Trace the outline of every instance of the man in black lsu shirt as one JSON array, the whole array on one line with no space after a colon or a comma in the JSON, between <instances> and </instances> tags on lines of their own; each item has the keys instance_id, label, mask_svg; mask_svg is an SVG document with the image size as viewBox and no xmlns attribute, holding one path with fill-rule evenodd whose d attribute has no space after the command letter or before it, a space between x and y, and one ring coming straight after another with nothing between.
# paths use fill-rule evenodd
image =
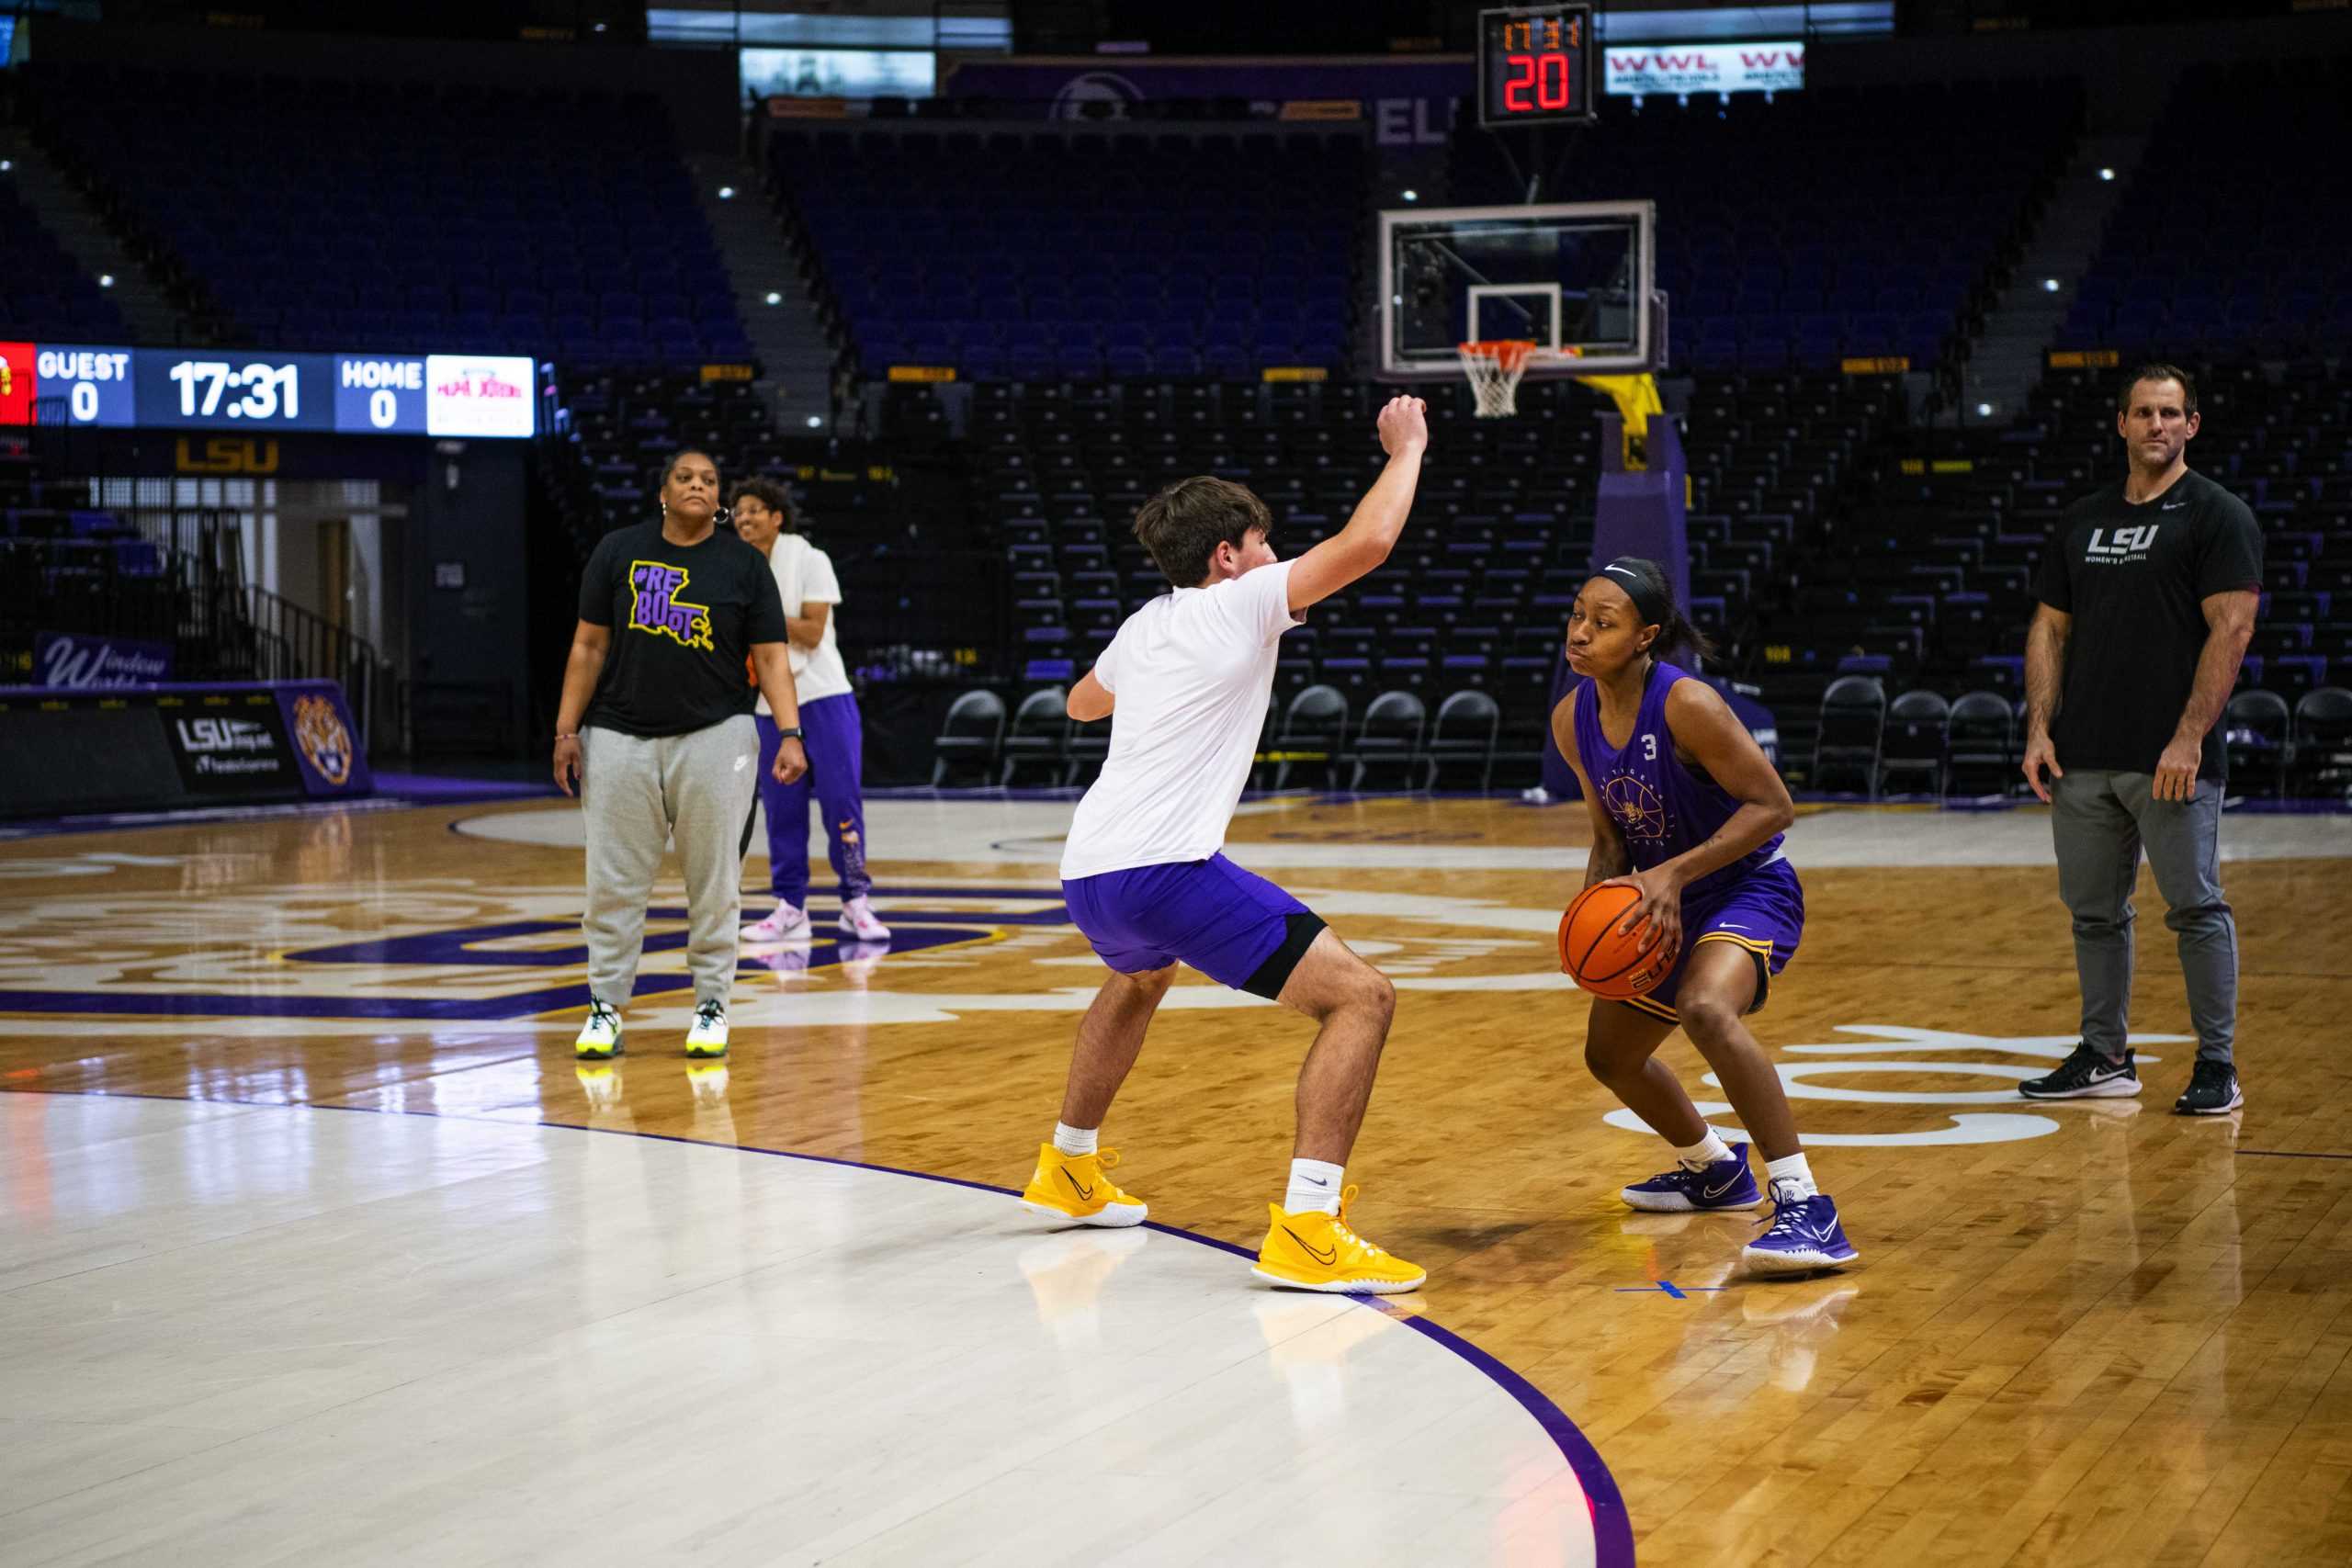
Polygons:
<instances>
[{"instance_id":1,"label":"man in black lsu shirt","mask_svg":"<svg viewBox=\"0 0 2352 1568\"><path fill-rule=\"evenodd\" d=\"M2233 1059L2238 953L2235 924L2217 877L2226 752L2215 726L2233 688L2255 624L2263 569L2263 538L2247 505L2186 465L2186 447L2200 427L2194 385L2187 373L2165 364L2136 370L2119 399L2118 426L2130 462L2126 479L2086 496L2067 512L2041 561L2027 659L2029 713L2024 773L2039 796L2051 803L2062 897L2071 910L2082 999L2082 1042L2053 1074L2019 1085L2025 1097L2045 1099L2137 1095L2140 1088L2125 1031L2134 950L2132 895L2143 847L2176 932L2199 1049L2190 1082L2174 1107L2181 1114L2224 1114L2245 1102Z\"/></svg>"}]
</instances>

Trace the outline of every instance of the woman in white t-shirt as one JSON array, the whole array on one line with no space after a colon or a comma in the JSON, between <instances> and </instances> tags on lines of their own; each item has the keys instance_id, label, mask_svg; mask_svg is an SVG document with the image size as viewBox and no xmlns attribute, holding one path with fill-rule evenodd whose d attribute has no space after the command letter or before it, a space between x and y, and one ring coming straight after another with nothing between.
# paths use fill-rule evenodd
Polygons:
<instances>
[{"instance_id":1,"label":"woman in white t-shirt","mask_svg":"<svg viewBox=\"0 0 2352 1568\"><path fill-rule=\"evenodd\" d=\"M780 744L780 734L763 699L756 712L762 746L761 800L764 810L775 911L741 932L746 942L773 943L808 940L812 926L805 908L809 881L808 813L811 790L824 814L831 865L838 880L841 907L838 927L842 935L861 942L887 942L890 933L869 908L862 792L862 716L837 645L832 610L842 599L830 558L800 536L788 492L780 482L758 478L738 485L730 505L739 536L766 555L786 613L792 671L800 700L800 724L809 761L808 773L790 785L774 784L766 761Z\"/></svg>"}]
</instances>

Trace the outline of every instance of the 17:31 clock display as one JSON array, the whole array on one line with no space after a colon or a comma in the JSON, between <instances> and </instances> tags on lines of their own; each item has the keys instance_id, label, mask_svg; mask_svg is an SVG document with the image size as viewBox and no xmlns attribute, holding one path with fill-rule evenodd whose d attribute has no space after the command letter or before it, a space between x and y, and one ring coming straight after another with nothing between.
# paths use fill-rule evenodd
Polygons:
<instances>
[{"instance_id":1,"label":"17:31 clock display","mask_svg":"<svg viewBox=\"0 0 2352 1568\"><path fill-rule=\"evenodd\" d=\"M162 416L168 421L173 414L191 424L210 425L222 419L288 428L330 428L332 408L306 416L301 391L306 370L315 385L319 378L331 373L332 355L288 355L277 362L183 359L170 364L163 372L177 393L162 400Z\"/></svg>"}]
</instances>

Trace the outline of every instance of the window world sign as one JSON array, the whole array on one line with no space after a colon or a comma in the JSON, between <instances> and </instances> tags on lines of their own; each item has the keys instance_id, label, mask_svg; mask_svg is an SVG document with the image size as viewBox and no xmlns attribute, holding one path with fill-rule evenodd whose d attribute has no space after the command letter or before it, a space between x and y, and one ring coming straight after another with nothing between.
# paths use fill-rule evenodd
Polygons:
<instances>
[{"instance_id":1,"label":"window world sign","mask_svg":"<svg viewBox=\"0 0 2352 1568\"><path fill-rule=\"evenodd\" d=\"M529 356L154 349L0 341L0 425L59 423L85 426L403 434L459 438L528 438L536 428L536 365Z\"/></svg>"},{"instance_id":2,"label":"window world sign","mask_svg":"<svg viewBox=\"0 0 2352 1568\"><path fill-rule=\"evenodd\" d=\"M1805 44L1801 40L1752 42L1667 42L1653 46L1610 47L1603 51L1603 89L1609 95L1632 96L1791 91L1804 87Z\"/></svg>"}]
</instances>

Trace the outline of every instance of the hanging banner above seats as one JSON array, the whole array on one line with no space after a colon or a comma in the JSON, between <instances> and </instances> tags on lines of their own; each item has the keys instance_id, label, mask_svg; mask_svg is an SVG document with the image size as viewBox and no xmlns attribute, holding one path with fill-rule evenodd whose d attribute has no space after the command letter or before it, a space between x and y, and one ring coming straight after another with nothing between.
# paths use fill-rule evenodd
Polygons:
<instances>
[{"instance_id":1,"label":"hanging banner above seats","mask_svg":"<svg viewBox=\"0 0 2352 1568\"><path fill-rule=\"evenodd\" d=\"M1469 55L1447 55L1396 60L1235 60L1120 58L1114 65L1098 57L1069 57L1012 62L967 61L956 65L942 86L944 95L997 100L1009 117L1118 120L1137 118L1137 106L1178 101L1232 100L1249 118L1329 119L1340 99L1359 103L1376 145L1385 150L1444 146L1460 101L1476 94L1475 66Z\"/></svg>"}]
</instances>

